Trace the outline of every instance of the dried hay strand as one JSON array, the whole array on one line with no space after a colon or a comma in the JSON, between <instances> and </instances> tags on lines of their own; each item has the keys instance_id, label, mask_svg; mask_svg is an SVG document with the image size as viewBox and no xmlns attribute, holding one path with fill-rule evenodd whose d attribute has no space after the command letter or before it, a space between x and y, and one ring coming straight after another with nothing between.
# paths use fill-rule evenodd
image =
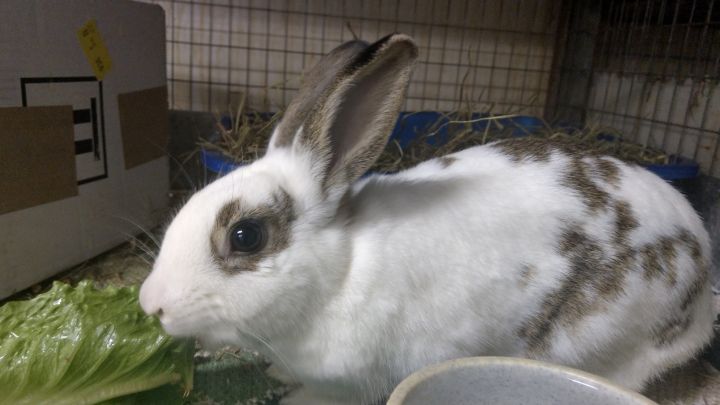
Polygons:
<instances>
[{"instance_id":1,"label":"dried hay strand","mask_svg":"<svg viewBox=\"0 0 720 405\"><path fill-rule=\"evenodd\" d=\"M514 113L508 114L473 113L469 110L450 113L440 113L437 120L425 128L416 131L415 137L403 148L397 140L391 140L371 170L376 172L391 173L409 168L423 161L442 156L474 146L520 136L527 136L565 142L572 144L591 153L614 156L622 160L642 164L668 164L669 156L660 150L625 140L620 132L612 128L591 124L579 129L552 128L547 122L540 120L543 125L539 127L527 128L514 119L522 116ZM262 114L247 108L244 97L236 109L227 111L233 111L232 127L228 129L221 123L222 117L216 113L216 139L202 139L198 146L209 151L218 152L236 162L241 163L252 162L264 154L273 129L282 116L282 111L270 114ZM442 130L447 131L447 142L437 145L432 145L432 141ZM481 129L476 129L476 124L481 124Z\"/></svg>"}]
</instances>

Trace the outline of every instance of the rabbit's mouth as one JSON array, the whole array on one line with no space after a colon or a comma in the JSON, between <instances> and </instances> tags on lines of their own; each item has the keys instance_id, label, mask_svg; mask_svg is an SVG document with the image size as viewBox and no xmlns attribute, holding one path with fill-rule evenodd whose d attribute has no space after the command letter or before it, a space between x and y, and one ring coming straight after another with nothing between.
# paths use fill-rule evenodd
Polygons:
<instances>
[{"instance_id":1,"label":"rabbit's mouth","mask_svg":"<svg viewBox=\"0 0 720 405\"><path fill-rule=\"evenodd\" d=\"M189 337L194 337L200 329L197 327L196 320L191 320L190 317L175 316L164 313L158 313L157 315L163 328L166 332L168 334L174 337L182 338Z\"/></svg>"}]
</instances>

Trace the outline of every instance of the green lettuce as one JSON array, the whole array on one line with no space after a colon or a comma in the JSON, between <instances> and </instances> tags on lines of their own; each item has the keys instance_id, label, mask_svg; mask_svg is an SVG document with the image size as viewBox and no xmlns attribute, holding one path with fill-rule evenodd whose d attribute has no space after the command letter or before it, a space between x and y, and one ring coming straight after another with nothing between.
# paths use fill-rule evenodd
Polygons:
<instances>
[{"instance_id":1,"label":"green lettuce","mask_svg":"<svg viewBox=\"0 0 720 405\"><path fill-rule=\"evenodd\" d=\"M192 386L192 361L194 345L190 340L174 340L164 333L156 318L145 315L138 305L138 287L110 287L100 290L94 288L90 282L82 282L75 287L56 281L50 290L30 300L9 302L0 307L0 404L91 404L169 384L183 384L186 394Z\"/></svg>"}]
</instances>

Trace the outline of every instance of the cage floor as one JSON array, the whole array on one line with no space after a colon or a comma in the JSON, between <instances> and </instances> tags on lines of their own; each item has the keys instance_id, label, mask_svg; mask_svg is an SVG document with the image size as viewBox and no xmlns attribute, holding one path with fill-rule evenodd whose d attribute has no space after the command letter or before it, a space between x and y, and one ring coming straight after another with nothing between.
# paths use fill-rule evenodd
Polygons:
<instances>
[{"instance_id":1,"label":"cage floor","mask_svg":"<svg viewBox=\"0 0 720 405\"><path fill-rule=\"evenodd\" d=\"M187 405L252 404L276 404L287 389L266 375L264 371L268 366L258 354L243 350L227 348L214 354L199 350L195 357L194 389L187 401ZM699 405L720 404L720 372L704 360L696 360L684 366L669 372L660 380L648 387L644 394L660 404L695 404ZM98 286L140 284L151 270L149 260L139 247L149 241L135 240L95 258L60 276L61 280L73 283L83 279L93 280ZM33 288L35 294L48 286L47 282ZM720 311L720 297L716 297L716 307Z\"/></svg>"}]
</instances>

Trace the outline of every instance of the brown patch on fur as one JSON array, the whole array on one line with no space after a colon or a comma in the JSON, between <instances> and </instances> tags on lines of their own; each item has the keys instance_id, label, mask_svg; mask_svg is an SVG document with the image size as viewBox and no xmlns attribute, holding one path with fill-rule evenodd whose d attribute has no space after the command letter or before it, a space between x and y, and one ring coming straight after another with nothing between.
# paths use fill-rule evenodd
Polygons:
<instances>
[{"instance_id":1,"label":"brown patch on fur","mask_svg":"<svg viewBox=\"0 0 720 405\"><path fill-rule=\"evenodd\" d=\"M687 288L686 295L681 304L681 308L684 310L690 306L706 287L708 282L709 276L708 263L706 263L703 257L701 247L698 239L687 230L685 229L679 233L678 238L688 250L689 254L693 261L698 273L697 277L693 283Z\"/></svg>"},{"instance_id":2,"label":"brown patch on fur","mask_svg":"<svg viewBox=\"0 0 720 405\"><path fill-rule=\"evenodd\" d=\"M255 271L260 261L268 257L275 255L289 246L290 230L291 224L296 218L291 197L282 189L278 194L274 195L272 203L264 206L246 209L239 200L229 201L219 212L211 236L210 245L213 258L223 271L229 274L248 271ZM257 219L265 224L268 240L264 248L260 252L249 254L243 254L231 251L228 236L230 228L239 221L247 218Z\"/></svg>"},{"instance_id":3,"label":"brown patch on fur","mask_svg":"<svg viewBox=\"0 0 720 405\"><path fill-rule=\"evenodd\" d=\"M679 311L675 314L670 316L664 321L660 323L654 332L654 340L657 346L665 346L673 343L691 326L693 314L690 307L707 286L708 277L708 273L706 269L702 269L696 279L688 286L680 303Z\"/></svg>"},{"instance_id":4,"label":"brown patch on fur","mask_svg":"<svg viewBox=\"0 0 720 405\"><path fill-rule=\"evenodd\" d=\"M684 245L688 250L692 259L698 267L704 267L701 248L699 242L696 237L687 230L683 228L680 232L677 237Z\"/></svg>"},{"instance_id":5,"label":"brown patch on fur","mask_svg":"<svg viewBox=\"0 0 720 405\"><path fill-rule=\"evenodd\" d=\"M679 301L679 311L671 315L656 328L654 337L655 343L659 346L669 345L676 341L690 326L692 322L692 314L691 307L708 286L709 273L705 262L702 256L702 251L699 240L686 229L682 229L676 235L663 237L656 244L647 246L653 248L657 256L663 260L660 271L653 272L654 275L665 273L669 284L673 286L677 286L677 260L679 249L685 248L693 263L696 273L694 280L687 285ZM648 272L647 266L644 272Z\"/></svg>"},{"instance_id":6,"label":"brown patch on fur","mask_svg":"<svg viewBox=\"0 0 720 405\"><path fill-rule=\"evenodd\" d=\"M242 211L242 207L239 200L234 200L226 204L225 204L216 217L214 229L218 229L227 226L234 218L238 218Z\"/></svg>"},{"instance_id":7,"label":"brown patch on fur","mask_svg":"<svg viewBox=\"0 0 720 405\"><path fill-rule=\"evenodd\" d=\"M631 247L624 245L628 233L639 225L625 203L617 203L616 208L618 212L616 222L617 226L615 237L617 253L608 259L599 242L594 240L577 228L566 229L559 238L558 251L569 260L569 272L558 289L546 297L539 312L529 319L519 331L519 335L528 342L528 352L539 353L547 350L554 330L559 327L571 327L583 318L600 309L605 303L618 297L624 291L623 282L636 261L636 253Z\"/></svg>"},{"instance_id":8,"label":"brown patch on fur","mask_svg":"<svg viewBox=\"0 0 720 405\"><path fill-rule=\"evenodd\" d=\"M632 213L632 209L629 203L622 201L615 201L615 215L616 213L615 228L614 243L620 247L624 247L628 243L627 238L630 232L638 227L639 223Z\"/></svg>"},{"instance_id":9,"label":"brown patch on fur","mask_svg":"<svg viewBox=\"0 0 720 405\"><path fill-rule=\"evenodd\" d=\"M615 212L615 229L611 239L612 253L604 250L600 242L594 240L578 228L568 228L559 237L558 250L568 261L569 270L560 287L546 296L537 312L524 322L517 334L526 341L528 354L537 354L546 351L556 330L566 329L575 325L582 319L621 295L624 290L623 284L626 276L639 266L646 281L664 276L669 286L676 286L678 282L677 258L680 250L685 249L693 262L697 272L696 278L685 287L685 291L678 301L679 313L672 314L662 323L658 325L655 340L658 345L670 344L683 334L692 322L691 306L707 287L708 271L702 255L702 248L697 238L687 230L682 230L676 234L661 238L653 243L637 247L630 245L629 237L632 231L640 226L629 203L616 200L598 185L618 186L621 180L619 164L608 158L587 158L588 154L584 154L560 143L526 139L513 139L494 143L493 146L516 162L527 161L548 162L554 152L564 154L569 160L562 182L564 186L576 192L591 213L611 209ZM521 278L526 270L521 269Z\"/></svg>"},{"instance_id":10,"label":"brown patch on fur","mask_svg":"<svg viewBox=\"0 0 720 405\"><path fill-rule=\"evenodd\" d=\"M596 183L591 179L588 165L584 163L581 159L574 158L571 161L563 179L565 186L577 192L585 204L592 212L596 212L608 206L611 200L610 195L606 192L598 187Z\"/></svg>"},{"instance_id":11,"label":"brown patch on fur","mask_svg":"<svg viewBox=\"0 0 720 405\"><path fill-rule=\"evenodd\" d=\"M645 245L640 251L642 258L642 266L644 270L644 278L647 280L651 280L658 277L662 274L664 269L662 267L656 250L654 245L650 244L651 245Z\"/></svg>"},{"instance_id":12,"label":"brown patch on fur","mask_svg":"<svg viewBox=\"0 0 720 405\"><path fill-rule=\"evenodd\" d=\"M559 250L569 260L570 268L569 274L562 283L561 287L546 297L539 312L523 325L519 333L528 343L528 352L543 352L548 348L552 333L557 326L570 326L589 313L596 302L596 295L606 295L621 289L620 281L613 277L606 277L610 270L602 264L603 253L598 244L583 233L578 230L566 230L560 237Z\"/></svg>"},{"instance_id":13,"label":"brown patch on fur","mask_svg":"<svg viewBox=\"0 0 720 405\"><path fill-rule=\"evenodd\" d=\"M457 161L458 160L456 157L450 156L445 156L438 158L439 163L444 167L442 168L447 168Z\"/></svg>"},{"instance_id":14,"label":"brown patch on fur","mask_svg":"<svg viewBox=\"0 0 720 405\"><path fill-rule=\"evenodd\" d=\"M534 138L513 138L491 144L494 148L499 149L502 153L507 155L517 163L523 160L540 161L544 162L549 161L552 152L556 149L553 143L546 140Z\"/></svg>"},{"instance_id":15,"label":"brown patch on fur","mask_svg":"<svg viewBox=\"0 0 720 405\"><path fill-rule=\"evenodd\" d=\"M654 333L654 337L655 343L659 346L664 346L672 343L687 330L692 320L691 314L686 314L683 316L677 317L673 317L661 324L659 328Z\"/></svg>"},{"instance_id":16,"label":"brown patch on fur","mask_svg":"<svg viewBox=\"0 0 720 405\"><path fill-rule=\"evenodd\" d=\"M606 158L599 158L596 163L595 174L600 178L604 179L606 183L614 186L618 186L620 181L620 170L617 164L611 160Z\"/></svg>"},{"instance_id":17,"label":"brown patch on fur","mask_svg":"<svg viewBox=\"0 0 720 405\"><path fill-rule=\"evenodd\" d=\"M696 237L686 230L681 230L678 234L671 236L666 236L662 237L655 243L645 245L641 248L643 272L644 278L649 281L663 275L666 277L668 285L673 287L677 282L677 266L678 248L684 247L697 269L704 269L705 267L702 257L701 249Z\"/></svg>"},{"instance_id":18,"label":"brown patch on fur","mask_svg":"<svg viewBox=\"0 0 720 405\"><path fill-rule=\"evenodd\" d=\"M658 325L655 340L658 345L670 344L683 334L692 322L691 306L707 287L708 271L703 259L701 246L696 237L684 229L674 235L663 237L655 242L636 249L629 245L629 233L640 225L627 202L617 201L614 205L616 215L613 242L615 254L607 259L600 245L577 228L568 228L559 238L558 251L569 260L569 272L559 288L546 297L537 313L524 323L518 334L527 341L527 351L536 354L548 350L554 330L571 327L584 317L599 309L606 303L617 298L623 291L623 283L627 275L640 264L645 279L650 280L660 277L665 277L669 286L677 286L678 278L677 260L680 249L685 249L695 265L697 277L685 287L685 291L678 301L678 312L670 315L664 322Z\"/></svg>"},{"instance_id":19,"label":"brown patch on fur","mask_svg":"<svg viewBox=\"0 0 720 405\"><path fill-rule=\"evenodd\" d=\"M676 249L677 240L670 237L662 237L658 244L658 252L663 261L663 266L667 275L668 283L670 286L674 286L677 282L677 266L676 262L677 256L677 247Z\"/></svg>"},{"instance_id":20,"label":"brown patch on fur","mask_svg":"<svg viewBox=\"0 0 720 405\"><path fill-rule=\"evenodd\" d=\"M698 276L688 287L681 302L681 310L683 311L687 310L690 306L697 298L707 286L708 280L708 273L707 268L703 266L700 270Z\"/></svg>"},{"instance_id":21,"label":"brown patch on fur","mask_svg":"<svg viewBox=\"0 0 720 405\"><path fill-rule=\"evenodd\" d=\"M633 269L637 261L637 251L630 247L621 247L616 254L610 261L610 266L612 273L619 277L618 284L615 284L618 288L614 290L611 294L607 294L608 297L616 297L622 290L622 286L620 285L624 279L625 275Z\"/></svg>"},{"instance_id":22,"label":"brown patch on fur","mask_svg":"<svg viewBox=\"0 0 720 405\"><path fill-rule=\"evenodd\" d=\"M553 152L562 153L570 159L566 172L562 179L563 185L577 192L585 204L589 207L591 211L596 212L606 207L611 201L610 195L596 185L592 178L592 174L598 175L609 181L619 181L619 170L613 162L605 159L597 159L597 167L592 167L581 160L584 156L592 156L592 153L580 150L574 145L564 141L533 138L514 138L493 143L492 146L510 157L513 161L518 162L525 160L543 162L548 162Z\"/></svg>"}]
</instances>

